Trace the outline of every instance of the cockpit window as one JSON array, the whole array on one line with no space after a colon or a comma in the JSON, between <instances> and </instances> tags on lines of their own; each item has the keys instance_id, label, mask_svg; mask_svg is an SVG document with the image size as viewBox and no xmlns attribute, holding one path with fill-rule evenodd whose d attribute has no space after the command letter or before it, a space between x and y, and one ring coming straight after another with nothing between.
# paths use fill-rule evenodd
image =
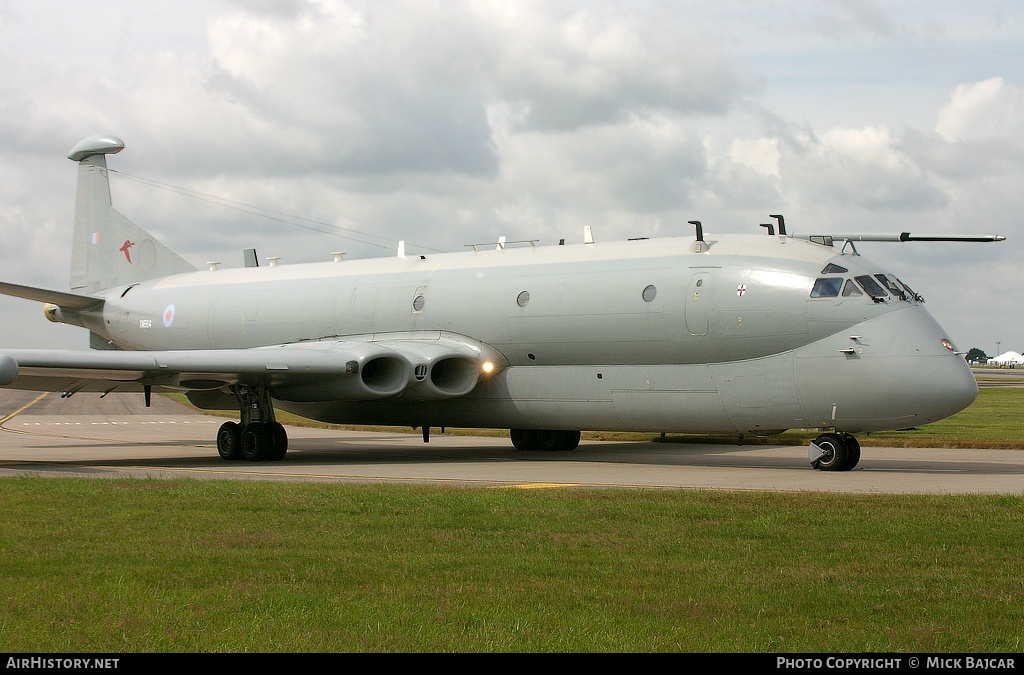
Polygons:
<instances>
[{"instance_id":1,"label":"cockpit window","mask_svg":"<svg viewBox=\"0 0 1024 675\"><path fill-rule=\"evenodd\" d=\"M810 297L814 298L827 297L838 297L843 280L841 277L831 277L829 278L820 278L815 281L811 291Z\"/></svg>"},{"instance_id":2,"label":"cockpit window","mask_svg":"<svg viewBox=\"0 0 1024 675\"><path fill-rule=\"evenodd\" d=\"M906 284L900 280L898 280L900 284L907 292L910 297L914 300L918 302L924 302L924 298L918 294Z\"/></svg>"},{"instance_id":3,"label":"cockpit window","mask_svg":"<svg viewBox=\"0 0 1024 675\"><path fill-rule=\"evenodd\" d=\"M849 271L845 267L840 266L833 263L829 263L821 272L823 274L843 274Z\"/></svg>"},{"instance_id":4,"label":"cockpit window","mask_svg":"<svg viewBox=\"0 0 1024 675\"><path fill-rule=\"evenodd\" d=\"M896 278L885 274L875 274L875 276L882 285L889 290L892 295L902 300L907 300L907 298L904 290Z\"/></svg>"},{"instance_id":5,"label":"cockpit window","mask_svg":"<svg viewBox=\"0 0 1024 675\"><path fill-rule=\"evenodd\" d=\"M874 299L879 300L886 298L888 294L884 289L875 279L868 275L854 277L856 281L861 288Z\"/></svg>"},{"instance_id":6,"label":"cockpit window","mask_svg":"<svg viewBox=\"0 0 1024 675\"><path fill-rule=\"evenodd\" d=\"M843 289L842 292L843 297L859 296L864 294L856 284L855 284L853 280L847 280Z\"/></svg>"}]
</instances>

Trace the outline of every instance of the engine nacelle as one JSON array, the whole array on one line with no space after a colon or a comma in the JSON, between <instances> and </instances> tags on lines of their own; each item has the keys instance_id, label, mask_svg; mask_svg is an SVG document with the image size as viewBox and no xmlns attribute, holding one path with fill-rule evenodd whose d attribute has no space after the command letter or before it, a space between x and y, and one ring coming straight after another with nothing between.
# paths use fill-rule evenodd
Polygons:
<instances>
[{"instance_id":1,"label":"engine nacelle","mask_svg":"<svg viewBox=\"0 0 1024 675\"><path fill-rule=\"evenodd\" d=\"M408 361L400 355L384 347L370 343L360 343L344 342L329 346L323 350L324 357L331 360L344 365L343 371L330 378L325 378L320 375L311 376L309 382L293 381L273 387L273 397L281 400L299 402L328 401L359 401L392 397L402 392L407 386L412 376L412 369ZM311 351L318 350L319 345L315 342L310 347Z\"/></svg>"},{"instance_id":2,"label":"engine nacelle","mask_svg":"<svg viewBox=\"0 0 1024 675\"><path fill-rule=\"evenodd\" d=\"M395 342L386 346L401 355L409 362L412 375L407 386L400 396L404 399L417 400L434 400L457 397L467 394L475 388L483 371L482 360L478 354L466 354L463 349L448 345L431 343Z\"/></svg>"}]
</instances>

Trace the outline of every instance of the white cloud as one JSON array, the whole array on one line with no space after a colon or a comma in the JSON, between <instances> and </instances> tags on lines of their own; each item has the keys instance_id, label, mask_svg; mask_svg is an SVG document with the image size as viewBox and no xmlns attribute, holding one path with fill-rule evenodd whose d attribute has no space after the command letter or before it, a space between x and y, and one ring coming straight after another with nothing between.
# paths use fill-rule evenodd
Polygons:
<instances>
[{"instance_id":1,"label":"white cloud","mask_svg":"<svg viewBox=\"0 0 1024 675\"><path fill-rule=\"evenodd\" d=\"M118 134L128 147L110 161L112 169L295 216L267 219L114 176L114 201L129 217L158 232L199 265L211 258L232 264L248 246L290 261L327 259L338 248L356 257L382 254L400 238L432 249L461 250L463 244L496 239L575 239L584 225L593 225L600 240L690 233L687 219L703 220L706 232L755 231L770 213L785 213L792 232L823 228L886 230L994 231L1011 236L1002 249L925 247L878 253L882 262L907 266L932 308L979 337L1008 321L1001 309L978 313L989 302L940 274L1007 288L1019 283L1010 266L989 264L1024 234L1015 216L1023 210L1024 71L1008 54L1024 35L1024 10L943 2L884 4L875 2L773 3L618 1L370 0L179 2L159 7L107 0L104 13L74 2L41 1L1 6L0 159L9 170L0 186L0 227L9 246L0 252L4 280L62 288L66 281L75 167L63 156L80 138L99 132ZM34 304L0 298L1 308L25 305L25 320L4 323L28 331L51 331Z\"/></svg>"},{"instance_id":2,"label":"white cloud","mask_svg":"<svg viewBox=\"0 0 1024 675\"><path fill-rule=\"evenodd\" d=\"M906 154L900 150L888 128L872 126L857 129L835 128L805 138L803 144L784 153L784 178L791 188L798 185L802 202L806 204L820 203L830 208L885 210L931 209L943 205L945 198L926 173Z\"/></svg>"},{"instance_id":3,"label":"white cloud","mask_svg":"<svg viewBox=\"0 0 1024 675\"><path fill-rule=\"evenodd\" d=\"M950 142L998 137L1008 139L1019 138L1024 129L1024 89L1008 85L1002 77L993 77L980 82L957 85L949 101L939 112L935 131L944 139Z\"/></svg>"},{"instance_id":4,"label":"white cloud","mask_svg":"<svg viewBox=\"0 0 1024 675\"><path fill-rule=\"evenodd\" d=\"M780 162L781 154L779 150L779 140L775 138L763 138L749 139L737 138L732 141L729 147L729 158L734 162L744 165L765 176L778 177L780 173Z\"/></svg>"}]
</instances>

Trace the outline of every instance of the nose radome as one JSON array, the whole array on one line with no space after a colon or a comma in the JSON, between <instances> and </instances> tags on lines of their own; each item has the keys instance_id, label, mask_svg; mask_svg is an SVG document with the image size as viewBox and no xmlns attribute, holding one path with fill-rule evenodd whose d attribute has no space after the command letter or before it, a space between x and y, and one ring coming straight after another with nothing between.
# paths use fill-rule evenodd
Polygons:
<instances>
[{"instance_id":1,"label":"nose radome","mask_svg":"<svg viewBox=\"0 0 1024 675\"><path fill-rule=\"evenodd\" d=\"M911 377L909 384L913 391L908 394L917 399L921 424L935 422L951 416L965 409L975 401L978 393L977 381L964 359L957 354L950 354L947 358L940 355L926 359Z\"/></svg>"},{"instance_id":2,"label":"nose radome","mask_svg":"<svg viewBox=\"0 0 1024 675\"><path fill-rule=\"evenodd\" d=\"M976 379L963 357L953 351L953 344L948 334L923 307L915 306L902 311L893 317L898 322L891 327L894 331L890 348L894 363L904 380L900 386L901 394L915 402L920 425L944 419L966 408L976 399L978 391Z\"/></svg>"},{"instance_id":3,"label":"nose radome","mask_svg":"<svg viewBox=\"0 0 1024 675\"><path fill-rule=\"evenodd\" d=\"M841 334L826 342L822 356L796 360L802 403L808 420L821 420L820 424L851 432L894 430L927 424L949 417L970 405L977 397L977 383L965 359L942 343L947 334L921 306L907 306L851 327L849 335Z\"/></svg>"}]
</instances>

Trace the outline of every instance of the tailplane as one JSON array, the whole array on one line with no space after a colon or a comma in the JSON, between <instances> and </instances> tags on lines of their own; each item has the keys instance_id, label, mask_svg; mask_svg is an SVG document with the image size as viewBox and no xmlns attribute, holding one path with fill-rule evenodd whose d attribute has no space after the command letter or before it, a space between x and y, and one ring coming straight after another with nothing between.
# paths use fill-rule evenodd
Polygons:
<instances>
[{"instance_id":1,"label":"tailplane","mask_svg":"<svg viewBox=\"0 0 1024 675\"><path fill-rule=\"evenodd\" d=\"M71 149L68 158L79 163L70 285L72 293L93 294L110 288L183 272L194 271L195 267L169 249L112 207L105 155L118 153L125 146L121 140L113 136L90 136Z\"/></svg>"}]
</instances>

